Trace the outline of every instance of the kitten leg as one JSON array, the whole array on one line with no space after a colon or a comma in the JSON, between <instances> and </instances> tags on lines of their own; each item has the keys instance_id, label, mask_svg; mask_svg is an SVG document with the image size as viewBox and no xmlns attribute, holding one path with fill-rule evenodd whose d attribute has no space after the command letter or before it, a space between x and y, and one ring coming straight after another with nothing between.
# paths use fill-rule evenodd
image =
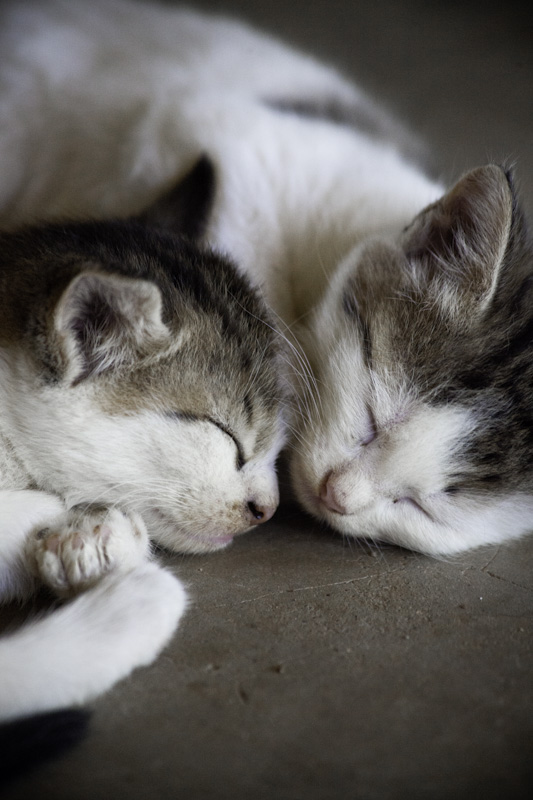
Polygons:
<instances>
[{"instance_id":1,"label":"kitten leg","mask_svg":"<svg viewBox=\"0 0 533 800\"><path fill-rule=\"evenodd\" d=\"M35 579L29 567L26 551L27 541L31 531L37 526L41 528L58 515L64 507L62 502L58 497L43 492L28 490L1 490L0 495L0 602L7 602L15 599L22 600L30 596L35 587Z\"/></svg>"},{"instance_id":2,"label":"kitten leg","mask_svg":"<svg viewBox=\"0 0 533 800\"><path fill-rule=\"evenodd\" d=\"M137 667L151 663L170 639L186 607L186 594L181 583L168 571L151 562L144 562L125 575L107 575L93 588L81 594L44 618L39 619L0 639L0 720L8 720L24 715L64 708L90 700L107 690Z\"/></svg>"},{"instance_id":3,"label":"kitten leg","mask_svg":"<svg viewBox=\"0 0 533 800\"><path fill-rule=\"evenodd\" d=\"M28 543L28 555L34 573L59 596L68 597L94 586L104 576L110 573L121 574L126 573L147 559L149 555L149 538L143 521L138 514L127 514L118 509L93 505L80 505L72 508L52 520L45 528L35 529Z\"/></svg>"}]
</instances>

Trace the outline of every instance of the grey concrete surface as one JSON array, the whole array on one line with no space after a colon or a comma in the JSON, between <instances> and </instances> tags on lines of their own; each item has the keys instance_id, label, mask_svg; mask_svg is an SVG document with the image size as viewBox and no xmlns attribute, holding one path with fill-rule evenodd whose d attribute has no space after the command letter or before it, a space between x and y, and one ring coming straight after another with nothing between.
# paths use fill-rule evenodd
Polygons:
<instances>
[{"instance_id":1,"label":"grey concrete surface","mask_svg":"<svg viewBox=\"0 0 533 800\"><path fill-rule=\"evenodd\" d=\"M532 684L533 538L504 547L483 549L452 560L436 560L392 548L372 549L341 539L304 516L288 498L274 520L221 554L204 557L178 557L168 560L188 585L194 603L171 645L152 667L139 671L95 704L88 738L70 753L21 778L4 791L5 800L33 797L62 800L140 800L144 798L194 800L372 800L408 798L414 800L515 800L532 795ZM533 212L533 40L525 5L447 2L324 0L262 3L258 0L196 3L202 7L234 11L334 62L375 91L417 128L436 149L444 174L454 177L469 166L504 158L514 163L529 211Z\"/></svg>"}]
</instances>

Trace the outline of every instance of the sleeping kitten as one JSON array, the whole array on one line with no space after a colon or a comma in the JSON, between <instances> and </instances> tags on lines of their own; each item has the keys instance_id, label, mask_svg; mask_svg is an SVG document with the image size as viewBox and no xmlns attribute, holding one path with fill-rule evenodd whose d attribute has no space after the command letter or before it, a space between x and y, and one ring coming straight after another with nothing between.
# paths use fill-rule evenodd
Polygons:
<instances>
[{"instance_id":1,"label":"sleeping kitten","mask_svg":"<svg viewBox=\"0 0 533 800\"><path fill-rule=\"evenodd\" d=\"M533 275L533 251L510 175L496 164L475 169L448 190L415 165L405 132L353 85L328 67L240 24L195 13L116 0L89 4L58 1L31 6L19 4L4 18L3 60L4 129L0 152L9 152L9 171L2 182L0 205L6 225L46 208L51 217L73 208L79 213L133 213L172 177L184 174L201 152L208 154L218 181L203 241L232 256L258 287L305 352L295 367L300 393L299 414L295 420L291 470L296 492L305 509L344 534L379 539L433 554L446 554L519 536L533 528L532 353L529 293ZM50 170L50 165L67 164L67 170Z\"/></svg>"},{"instance_id":2,"label":"sleeping kitten","mask_svg":"<svg viewBox=\"0 0 533 800\"><path fill-rule=\"evenodd\" d=\"M151 661L167 641L185 608L185 594L177 579L150 561L148 535L158 544L177 552L202 553L224 549L235 536L270 518L279 502L274 463L283 441L279 363L282 356L278 337L261 300L229 262L146 221L173 213L177 224L179 192L172 193L173 211L161 200L141 220L57 224L0 234L0 583L2 600L27 596L36 576L62 598L89 589L72 603L0 642L0 716L4 718L79 702L102 691L136 666Z\"/></svg>"}]
</instances>

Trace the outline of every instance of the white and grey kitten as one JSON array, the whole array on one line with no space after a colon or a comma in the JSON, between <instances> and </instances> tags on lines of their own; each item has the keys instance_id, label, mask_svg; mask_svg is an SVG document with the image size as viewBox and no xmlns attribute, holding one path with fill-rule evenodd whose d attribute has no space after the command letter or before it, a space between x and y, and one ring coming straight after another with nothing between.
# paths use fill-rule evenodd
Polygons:
<instances>
[{"instance_id":1,"label":"white and grey kitten","mask_svg":"<svg viewBox=\"0 0 533 800\"><path fill-rule=\"evenodd\" d=\"M185 592L176 578L150 560L149 538L173 552L203 553L224 549L233 538L272 516L279 500L274 462L283 443L280 341L261 298L228 261L160 227L166 215L190 231L199 221L200 206L192 201L182 208L180 191L161 201L137 220L53 224L0 234L0 599L25 598L40 581L62 598L86 592L65 607L0 641L0 717L5 718L80 702L103 691L134 668L152 660L170 637L185 607ZM210 197L210 168L201 161L205 199Z\"/></svg>"},{"instance_id":2,"label":"white and grey kitten","mask_svg":"<svg viewBox=\"0 0 533 800\"><path fill-rule=\"evenodd\" d=\"M0 213L8 225L46 208L50 218L67 210L83 213L131 213L171 178L185 173L201 152L207 154L216 171L217 185L204 240L232 257L263 291L269 303L294 334L310 366L312 378L301 382L300 414L295 421L292 472L296 493L306 509L344 534L370 537L438 555L518 537L532 528L533 488L531 305L528 298L533 275L532 248L510 175L496 164L474 169L449 190L412 163L402 131L355 86L328 67L238 23L190 12L116 0L87 4L59 0L38 4L16 3L4 18L2 87L4 131L0 145L9 167L1 186Z\"/></svg>"}]
</instances>

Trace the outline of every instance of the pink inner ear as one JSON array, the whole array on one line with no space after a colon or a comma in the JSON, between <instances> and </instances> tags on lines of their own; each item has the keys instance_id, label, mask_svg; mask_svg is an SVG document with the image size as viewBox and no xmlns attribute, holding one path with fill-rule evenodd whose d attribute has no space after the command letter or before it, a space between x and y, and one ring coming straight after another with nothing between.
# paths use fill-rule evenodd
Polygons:
<instances>
[{"instance_id":1,"label":"pink inner ear","mask_svg":"<svg viewBox=\"0 0 533 800\"><path fill-rule=\"evenodd\" d=\"M476 303L489 301L497 284L504 255L508 246L513 212L513 195L505 172L494 164L473 170L456 183L454 187L437 202L421 213L407 232L404 247L408 258L427 281L445 281L460 291L463 300Z\"/></svg>"},{"instance_id":2,"label":"pink inner ear","mask_svg":"<svg viewBox=\"0 0 533 800\"><path fill-rule=\"evenodd\" d=\"M56 315L56 329L74 345L69 351L69 357L75 350L77 373L71 385L75 386L87 379L127 362L131 362L154 344L164 340L170 334L161 317L161 293L156 284L150 281L99 271L96 266L93 271L82 272L73 279L61 298Z\"/></svg>"}]
</instances>

